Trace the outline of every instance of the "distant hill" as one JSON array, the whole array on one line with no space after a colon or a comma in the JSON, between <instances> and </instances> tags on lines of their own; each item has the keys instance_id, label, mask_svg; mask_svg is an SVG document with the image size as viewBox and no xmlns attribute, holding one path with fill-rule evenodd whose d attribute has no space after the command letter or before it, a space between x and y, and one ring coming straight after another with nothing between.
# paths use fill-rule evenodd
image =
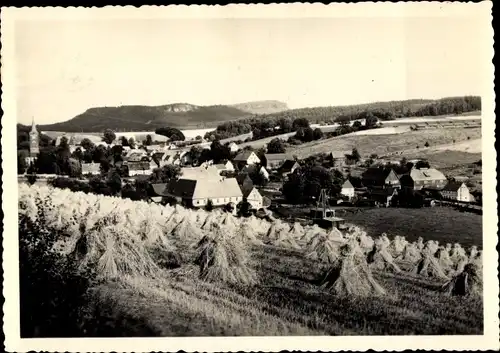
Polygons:
<instances>
[{"instance_id":1,"label":"distant hill","mask_svg":"<svg viewBox=\"0 0 500 353\"><path fill-rule=\"evenodd\" d=\"M272 100L268 100L264 101L259 101L249 102L231 105L233 107L243 111L253 114L265 114L278 113L284 111L289 110L287 104L283 102Z\"/></svg>"},{"instance_id":2,"label":"distant hill","mask_svg":"<svg viewBox=\"0 0 500 353\"><path fill-rule=\"evenodd\" d=\"M38 128L43 131L88 132L101 132L108 128L117 131L152 131L157 128L167 126L181 129L194 128L206 128L215 127L222 122L247 117L251 114L231 106L220 105L208 106L198 106L186 103L177 103L168 105L156 106L140 106L98 107L89 109L83 113L67 121L48 125L39 125Z\"/></svg>"}]
</instances>

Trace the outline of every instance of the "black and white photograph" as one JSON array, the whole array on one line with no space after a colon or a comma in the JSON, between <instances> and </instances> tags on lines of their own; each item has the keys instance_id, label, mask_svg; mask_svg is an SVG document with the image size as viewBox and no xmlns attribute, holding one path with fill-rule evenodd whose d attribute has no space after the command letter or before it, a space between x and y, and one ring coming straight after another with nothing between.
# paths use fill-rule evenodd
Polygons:
<instances>
[{"instance_id":1,"label":"black and white photograph","mask_svg":"<svg viewBox=\"0 0 500 353\"><path fill-rule=\"evenodd\" d=\"M260 5L77 8L2 8L2 141L4 236L4 330L10 351L44 350L75 351L221 350L212 338L234 351L248 350L289 349L453 349L499 349L496 164L491 1L476 3L363 3L347 5Z\"/></svg>"}]
</instances>

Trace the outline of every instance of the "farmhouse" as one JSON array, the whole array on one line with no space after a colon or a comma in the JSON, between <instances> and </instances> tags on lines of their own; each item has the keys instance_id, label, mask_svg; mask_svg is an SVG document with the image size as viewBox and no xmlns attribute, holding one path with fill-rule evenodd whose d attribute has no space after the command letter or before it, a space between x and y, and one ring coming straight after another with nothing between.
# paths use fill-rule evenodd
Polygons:
<instances>
[{"instance_id":1,"label":"farmhouse","mask_svg":"<svg viewBox=\"0 0 500 353\"><path fill-rule=\"evenodd\" d=\"M231 153L235 153L239 150L239 146L234 142L231 142L228 147L229 147L229 149Z\"/></svg>"},{"instance_id":2,"label":"farmhouse","mask_svg":"<svg viewBox=\"0 0 500 353\"><path fill-rule=\"evenodd\" d=\"M380 189L372 189L369 193L369 198L374 201L377 204L387 207L391 206L393 198L398 195L398 192L399 188L391 187L386 187L388 188Z\"/></svg>"},{"instance_id":3,"label":"farmhouse","mask_svg":"<svg viewBox=\"0 0 500 353\"><path fill-rule=\"evenodd\" d=\"M214 166L219 172L226 171L234 171L235 169L233 163L230 161L225 162L227 163L215 164Z\"/></svg>"},{"instance_id":4,"label":"farmhouse","mask_svg":"<svg viewBox=\"0 0 500 353\"><path fill-rule=\"evenodd\" d=\"M234 162L235 162L239 165L252 165L260 163L260 160L256 154L252 151L244 151L240 153L234 158Z\"/></svg>"},{"instance_id":5,"label":"farmhouse","mask_svg":"<svg viewBox=\"0 0 500 353\"><path fill-rule=\"evenodd\" d=\"M258 168L259 173L265 180L269 180L269 173L265 167L264 166L252 165L246 165L248 166L244 166L241 170L241 172L249 174L256 172L257 168Z\"/></svg>"},{"instance_id":6,"label":"farmhouse","mask_svg":"<svg viewBox=\"0 0 500 353\"><path fill-rule=\"evenodd\" d=\"M236 176L236 180L241 189L243 193L243 194L250 192L254 187L253 181L252 180L247 173L240 173Z\"/></svg>"},{"instance_id":7,"label":"farmhouse","mask_svg":"<svg viewBox=\"0 0 500 353\"><path fill-rule=\"evenodd\" d=\"M273 169L277 169L283 165L287 160L293 160L293 158L290 158L287 154L281 153L278 153L274 154L265 154L265 156L267 163L267 168Z\"/></svg>"},{"instance_id":8,"label":"farmhouse","mask_svg":"<svg viewBox=\"0 0 500 353\"><path fill-rule=\"evenodd\" d=\"M474 197L465 183L461 182L450 182L441 190L441 194L444 199L463 202L476 202Z\"/></svg>"},{"instance_id":9,"label":"farmhouse","mask_svg":"<svg viewBox=\"0 0 500 353\"><path fill-rule=\"evenodd\" d=\"M264 198L263 197L255 187L254 187L250 189L250 191L247 190L243 191L242 189L243 194L243 198L255 209L259 209L263 207L264 202Z\"/></svg>"},{"instance_id":10,"label":"farmhouse","mask_svg":"<svg viewBox=\"0 0 500 353\"><path fill-rule=\"evenodd\" d=\"M341 168L345 166L346 152L340 151L336 151L328 153L326 160L328 160L334 168Z\"/></svg>"},{"instance_id":11,"label":"farmhouse","mask_svg":"<svg viewBox=\"0 0 500 353\"><path fill-rule=\"evenodd\" d=\"M349 179L345 181L341 188L341 195L343 195L349 198L350 199L354 197L355 195L355 189L353 185L350 181Z\"/></svg>"},{"instance_id":12,"label":"farmhouse","mask_svg":"<svg viewBox=\"0 0 500 353\"><path fill-rule=\"evenodd\" d=\"M397 187L401 187L400 181L393 169L381 168L375 167L377 168L369 168L363 173L361 177L363 185L368 188L376 188Z\"/></svg>"},{"instance_id":13,"label":"farmhouse","mask_svg":"<svg viewBox=\"0 0 500 353\"><path fill-rule=\"evenodd\" d=\"M98 163L82 163L81 166L83 175L89 174L94 175L98 175L101 173L100 168L100 164Z\"/></svg>"},{"instance_id":14,"label":"farmhouse","mask_svg":"<svg viewBox=\"0 0 500 353\"><path fill-rule=\"evenodd\" d=\"M166 197L173 197L179 202L186 206L199 207L206 206L209 200L211 201L213 206L221 206L230 203L238 203L243 200L243 195L239 186L235 178L226 178L221 177L217 178L213 178L193 180L183 178L170 182L165 189L160 195Z\"/></svg>"},{"instance_id":15,"label":"farmhouse","mask_svg":"<svg viewBox=\"0 0 500 353\"><path fill-rule=\"evenodd\" d=\"M135 150L130 150L125 156L124 160L130 162L137 162L142 161L142 160L143 157L147 157L147 155L146 151L137 149L133 149Z\"/></svg>"},{"instance_id":16,"label":"farmhouse","mask_svg":"<svg viewBox=\"0 0 500 353\"><path fill-rule=\"evenodd\" d=\"M300 167L300 165L294 160L286 160L281 166L280 168L279 166L278 172L284 176L289 175L287 174L292 174L296 169Z\"/></svg>"},{"instance_id":17,"label":"farmhouse","mask_svg":"<svg viewBox=\"0 0 500 353\"><path fill-rule=\"evenodd\" d=\"M422 188L431 189L435 189L439 190L444 188L448 182L446 176L441 172L436 169L432 168L422 168L418 169L414 167L411 170L409 174L402 175L400 179L401 185L402 187L409 188L415 190L421 190Z\"/></svg>"},{"instance_id":18,"label":"farmhouse","mask_svg":"<svg viewBox=\"0 0 500 353\"><path fill-rule=\"evenodd\" d=\"M128 162L126 165L128 169L128 174L129 176L142 175L150 175L152 172L151 166L149 161L140 161L138 162Z\"/></svg>"}]
</instances>

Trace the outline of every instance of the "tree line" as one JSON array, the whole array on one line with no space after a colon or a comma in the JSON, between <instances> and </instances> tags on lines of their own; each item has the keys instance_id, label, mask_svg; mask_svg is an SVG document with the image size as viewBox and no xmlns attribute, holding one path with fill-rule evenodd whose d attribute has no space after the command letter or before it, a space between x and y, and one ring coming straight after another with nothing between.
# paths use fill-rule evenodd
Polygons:
<instances>
[{"instance_id":1,"label":"tree line","mask_svg":"<svg viewBox=\"0 0 500 353\"><path fill-rule=\"evenodd\" d=\"M475 96L466 96L462 97L452 97L435 100L413 100L386 102L379 102L359 105L320 107L295 109L271 114L255 115L249 118L225 122L217 126L216 130L205 135L206 139L212 138L223 139L245 134L252 132L254 140L294 131L299 127L306 127L311 123L328 124L349 122L354 120L373 119L384 121L405 117L435 116L440 115L458 114L481 110L481 97Z\"/></svg>"}]
</instances>

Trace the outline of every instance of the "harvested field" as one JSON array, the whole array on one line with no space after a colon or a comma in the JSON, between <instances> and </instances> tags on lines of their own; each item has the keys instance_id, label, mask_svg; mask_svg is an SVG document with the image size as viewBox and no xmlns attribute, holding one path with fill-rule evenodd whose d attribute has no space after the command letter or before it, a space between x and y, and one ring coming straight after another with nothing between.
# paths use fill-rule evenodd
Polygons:
<instances>
[{"instance_id":1,"label":"harvested field","mask_svg":"<svg viewBox=\"0 0 500 353\"><path fill-rule=\"evenodd\" d=\"M364 156L375 153L381 156L390 156L405 155L414 152L421 152L426 150L424 145L427 141L430 145L430 149L438 145L446 145L451 144L454 140L457 142L467 141L467 138L474 139L480 139L481 135L481 128L461 129L451 129L433 129L422 131L411 131L397 134L387 135L346 135L323 140L315 142L308 143L289 149L288 153L303 158L320 153L328 153L334 151L349 151L356 147L362 156ZM419 149L415 148L419 145Z\"/></svg>"},{"instance_id":2,"label":"harvested field","mask_svg":"<svg viewBox=\"0 0 500 353\"><path fill-rule=\"evenodd\" d=\"M359 209L359 212L348 213L340 215L352 223L357 224L366 228L369 234L380 234L384 232L393 237L396 235L404 235L408 240L415 241L419 236L426 240L436 240L442 243L453 243L457 242L469 246L475 245L481 248L482 244L482 216L467 212L463 212L447 207L434 207L432 208L406 209L407 208L393 208Z\"/></svg>"},{"instance_id":3,"label":"harvested field","mask_svg":"<svg viewBox=\"0 0 500 353\"><path fill-rule=\"evenodd\" d=\"M307 258L310 236L321 241L315 236L323 231L316 226L296 227L279 220L268 221L255 218L242 219L219 211L209 212L173 207L166 207L116 198L79 193L45 187L20 185L20 239L29 239L30 230L39 229L39 234L59 235L52 251L79 267L84 264L96 270L96 281L88 290L87 302L78 302L83 314L77 326L86 328L80 334L85 337L191 336L294 335L342 335L481 334L483 330L483 304L481 295L462 297L447 295L440 289L447 281L413 273L408 270L395 274L388 271L366 270L385 294L375 297L358 295L356 279L344 278L354 292L348 295L318 285L331 264ZM401 234L399 227L413 228L428 239L479 244L476 236L455 225L468 215L436 214L428 226L414 225L421 219L423 211L446 212L451 210L417 210L408 220L399 215L399 223L392 226ZM350 227L346 232L327 233L326 237L335 236L341 247L333 250L341 261L349 260L354 254L368 268L366 251L370 251L361 240L380 239L381 227L369 231L368 235L356 227ZM202 276L206 268L217 271L218 276ZM483 259L477 253L468 257L466 261L477 261ZM45 242L33 242L25 251L34 247L44 247ZM477 220L468 219L470 226L476 231ZM438 221L446 224L446 235L439 226ZM370 220L383 217L380 213L371 216ZM377 212L394 212L390 209L378 209ZM244 229L254 237L244 237ZM450 266L459 265L458 258ZM408 243L411 249L419 244ZM243 281L251 277L256 281ZM456 230L452 240L453 226Z\"/></svg>"}]
</instances>

